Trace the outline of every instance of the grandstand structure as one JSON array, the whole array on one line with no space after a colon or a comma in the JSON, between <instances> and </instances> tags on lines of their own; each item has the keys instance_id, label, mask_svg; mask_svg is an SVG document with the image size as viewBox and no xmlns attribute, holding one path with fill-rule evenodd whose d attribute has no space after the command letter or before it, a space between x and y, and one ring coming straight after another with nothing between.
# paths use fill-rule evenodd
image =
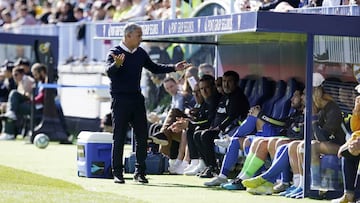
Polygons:
<instances>
[{"instance_id":1,"label":"grandstand structure","mask_svg":"<svg viewBox=\"0 0 360 203\"><path fill-rule=\"evenodd\" d=\"M360 64L360 56L359 52L360 42L360 8L356 6L343 6L334 8L320 8L296 9L288 13L261 12L223 13L225 15L204 16L182 19L159 20L138 22L143 28L143 41L177 43L188 45L191 50L191 45L204 46L209 46L213 48L208 50L213 51L217 75L221 75L221 72L231 69L237 71L243 76L254 74L263 75L278 80L296 77L305 83L306 87L312 87L312 74L314 70L314 65L320 61L314 61L314 56L319 56L326 52L328 56L319 63L337 63ZM80 41L75 38L77 24L60 24L41 27L21 27L16 30L17 33L25 34L59 36L58 64L65 63L69 57L81 57L85 55L91 60L99 62L105 59L107 49L121 39L125 23L116 23L99 22L86 24L86 37ZM311 121L312 108L306 108L305 147L305 197L311 193L309 175L310 169ZM312 88L306 88L306 106L312 106ZM5 34L0 32L0 43L6 43ZM344 80L349 81L354 80L351 75L345 75ZM334 76L342 77L341 72L337 72ZM187 54L187 60L192 60L191 55ZM195 47L193 53L200 49Z\"/></svg>"}]
</instances>

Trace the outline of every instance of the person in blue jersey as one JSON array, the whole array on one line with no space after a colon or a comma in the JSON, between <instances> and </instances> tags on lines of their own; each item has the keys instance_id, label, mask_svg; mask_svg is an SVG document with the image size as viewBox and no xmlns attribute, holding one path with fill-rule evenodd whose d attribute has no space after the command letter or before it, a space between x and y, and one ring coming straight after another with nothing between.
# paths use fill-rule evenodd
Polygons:
<instances>
[{"instance_id":1,"label":"person in blue jersey","mask_svg":"<svg viewBox=\"0 0 360 203\"><path fill-rule=\"evenodd\" d=\"M136 158L134 180L141 183L148 183L145 172L146 168L145 160L147 156L147 140L148 136L146 114L144 101L144 97L141 93L140 84L142 69L145 68L154 73L166 73L184 70L192 65L183 61L173 64L160 64L154 63L144 49L139 46L142 40L142 29L138 24L132 23L128 23L124 28L123 38L120 44L111 49L107 55L106 68L106 72L111 81L110 86L110 92L112 99L111 107L112 111L113 133L112 162L112 170L114 177L114 182L121 184L125 183L123 175L123 157L124 143L129 123L134 130L136 145Z\"/></svg>"}]
</instances>

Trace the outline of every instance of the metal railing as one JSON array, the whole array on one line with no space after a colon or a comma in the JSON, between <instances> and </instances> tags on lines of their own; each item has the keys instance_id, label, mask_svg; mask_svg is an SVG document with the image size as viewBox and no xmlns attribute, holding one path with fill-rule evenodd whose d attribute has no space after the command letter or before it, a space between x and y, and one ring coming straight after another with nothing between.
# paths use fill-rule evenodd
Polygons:
<instances>
[{"instance_id":1,"label":"metal railing","mask_svg":"<svg viewBox=\"0 0 360 203\"><path fill-rule=\"evenodd\" d=\"M333 15L338 15L355 16L359 16L360 14L360 6L354 5L349 5L345 6L327 7L319 7L299 8L288 11L291 13L295 13L314 14Z\"/></svg>"}]
</instances>

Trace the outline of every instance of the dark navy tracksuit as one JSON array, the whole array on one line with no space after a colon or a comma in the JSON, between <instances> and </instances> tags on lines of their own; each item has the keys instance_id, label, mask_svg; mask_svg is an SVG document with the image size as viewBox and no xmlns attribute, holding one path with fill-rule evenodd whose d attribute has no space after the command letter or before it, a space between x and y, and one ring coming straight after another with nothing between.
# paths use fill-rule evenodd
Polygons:
<instances>
[{"instance_id":1,"label":"dark navy tracksuit","mask_svg":"<svg viewBox=\"0 0 360 203\"><path fill-rule=\"evenodd\" d=\"M145 162L147 154L147 139L148 135L146 113L143 95L141 93L140 84L142 69L144 67L154 73L166 73L175 71L174 65L163 65L152 62L145 50L140 47L133 53L126 52L119 45L110 50L107 59L107 74L111 81L110 88L110 93L112 97L112 104L111 104L113 123L113 137L112 160L113 175L122 175L123 171L123 154L124 144L129 123L134 130L136 143L136 173L145 174L146 167ZM122 53L125 53L125 59L123 65L117 68L111 54L117 55Z\"/></svg>"}]
</instances>

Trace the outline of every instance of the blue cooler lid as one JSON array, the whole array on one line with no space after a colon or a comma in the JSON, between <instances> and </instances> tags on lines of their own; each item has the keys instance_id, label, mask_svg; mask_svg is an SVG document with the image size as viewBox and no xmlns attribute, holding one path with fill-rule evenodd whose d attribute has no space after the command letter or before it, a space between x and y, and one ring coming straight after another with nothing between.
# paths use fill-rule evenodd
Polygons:
<instances>
[{"instance_id":1,"label":"blue cooler lid","mask_svg":"<svg viewBox=\"0 0 360 203\"><path fill-rule=\"evenodd\" d=\"M108 132L95 132L85 131L81 131L78 136L78 142L87 143L112 143L113 141L113 134Z\"/></svg>"}]
</instances>

